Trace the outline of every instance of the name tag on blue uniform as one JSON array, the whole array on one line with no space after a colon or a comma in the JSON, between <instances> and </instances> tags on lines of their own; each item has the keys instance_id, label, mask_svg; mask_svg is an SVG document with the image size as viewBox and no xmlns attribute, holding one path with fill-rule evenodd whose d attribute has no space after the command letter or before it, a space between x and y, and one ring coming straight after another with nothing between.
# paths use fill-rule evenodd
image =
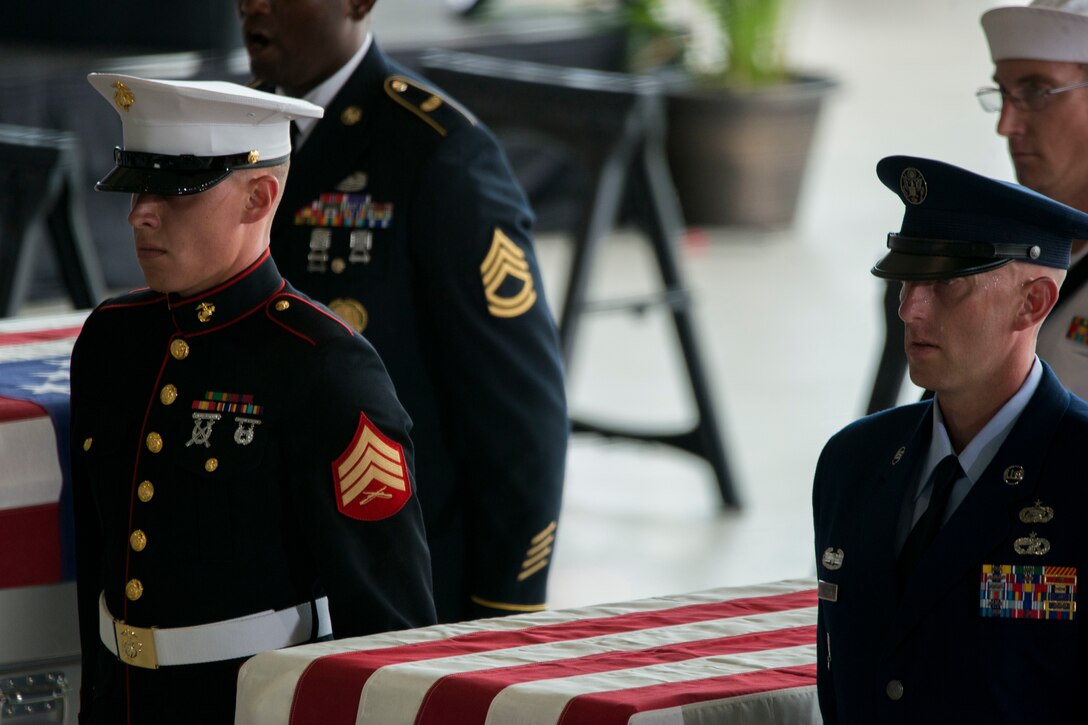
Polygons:
<instances>
[{"instance_id":1,"label":"name tag on blue uniform","mask_svg":"<svg viewBox=\"0 0 1088 725\"><path fill-rule=\"evenodd\" d=\"M819 580L818 583L818 599L833 602L837 601L838 585L830 582Z\"/></svg>"}]
</instances>

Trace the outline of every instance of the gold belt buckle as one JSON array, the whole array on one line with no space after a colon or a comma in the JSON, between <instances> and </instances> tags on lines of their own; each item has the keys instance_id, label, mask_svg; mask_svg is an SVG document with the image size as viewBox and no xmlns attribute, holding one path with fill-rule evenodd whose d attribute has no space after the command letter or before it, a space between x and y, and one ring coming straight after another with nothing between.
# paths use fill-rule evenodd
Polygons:
<instances>
[{"instance_id":1,"label":"gold belt buckle","mask_svg":"<svg viewBox=\"0 0 1088 725\"><path fill-rule=\"evenodd\" d=\"M147 669L159 669L154 640L154 628L143 628L130 625L114 619L114 625L118 657L123 663Z\"/></svg>"}]
</instances>

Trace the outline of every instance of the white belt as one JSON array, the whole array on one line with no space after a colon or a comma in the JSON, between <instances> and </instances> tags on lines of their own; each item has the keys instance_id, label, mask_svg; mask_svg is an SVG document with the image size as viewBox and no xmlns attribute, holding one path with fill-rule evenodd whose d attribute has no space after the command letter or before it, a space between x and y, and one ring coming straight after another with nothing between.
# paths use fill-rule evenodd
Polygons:
<instances>
[{"instance_id":1,"label":"white belt","mask_svg":"<svg viewBox=\"0 0 1088 725\"><path fill-rule=\"evenodd\" d=\"M100 597L99 635L102 643L124 663L152 669L162 666L194 664L236 659L309 641L313 634L310 602L278 611L268 611L212 623L178 628L136 627L114 619L108 610L103 593ZM319 621L316 636L321 637L332 633L327 596L314 601Z\"/></svg>"}]
</instances>

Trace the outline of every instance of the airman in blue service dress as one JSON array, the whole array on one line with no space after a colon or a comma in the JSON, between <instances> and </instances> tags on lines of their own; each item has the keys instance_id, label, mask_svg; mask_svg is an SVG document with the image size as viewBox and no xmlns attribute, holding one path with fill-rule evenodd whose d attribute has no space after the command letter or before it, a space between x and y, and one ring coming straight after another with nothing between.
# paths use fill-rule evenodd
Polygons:
<instances>
[{"instance_id":1,"label":"airman in blue service dress","mask_svg":"<svg viewBox=\"0 0 1088 725\"><path fill-rule=\"evenodd\" d=\"M399 396L413 420L419 490L431 551L436 604L440 622L542 609L560 507L568 429L563 375L554 320L548 308L530 233L532 214L493 135L456 104L387 59L374 42L294 156L285 195L272 228L272 252L287 279L346 319L373 344L387 365Z\"/></svg>"},{"instance_id":2,"label":"airman in blue service dress","mask_svg":"<svg viewBox=\"0 0 1088 725\"><path fill-rule=\"evenodd\" d=\"M1048 366L1036 360L1029 379L1036 387L989 461L954 509L904 581L897 574L897 558L934 434L934 399L878 413L849 425L826 444L816 469L813 496L816 562L819 580L818 687L825 723L1061 723L1083 711L1083 688L1088 679L1088 630L1077 606L1078 575L1088 570L1088 529L1084 525L1088 488L1084 483L1084 441L1088 440L1088 405L1065 390ZM889 235L890 254L873 271L896 280L943 279L998 266L1014 259L1060 268L1068 266L1070 238L1088 234L1088 216L1028 191L935 162L899 157L882 162L881 179L901 192L908 205L902 233Z\"/></svg>"},{"instance_id":3,"label":"airman in blue service dress","mask_svg":"<svg viewBox=\"0 0 1088 725\"><path fill-rule=\"evenodd\" d=\"M255 174L204 203L201 194L236 170L284 164L290 152L288 122L301 111L321 112L317 107L229 84L199 85L92 73L91 83L117 105L125 126L125 148L116 151L117 165L97 188L134 193L134 209L192 193L196 200L172 210L255 203L250 184L272 190L256 233L243 221L215 241L229 249L249 249L233 237L250 234L256 259L198 293L137 291L106 301L89 315L73 350L71 370L71 459L76 529L78 607L83 661L81 723L227 723L233 720L238 669L252 654L317 640L423 626L435 622L427 547L415 483L411 423L374 348L341 320L284 281L266 247L276 185ZM161 241L171 269L178 265L171 238ZM183 144L187 154L157 152L164 143ZM161 227L188 217L166 215Z\"/></svg>"}]
</instances>

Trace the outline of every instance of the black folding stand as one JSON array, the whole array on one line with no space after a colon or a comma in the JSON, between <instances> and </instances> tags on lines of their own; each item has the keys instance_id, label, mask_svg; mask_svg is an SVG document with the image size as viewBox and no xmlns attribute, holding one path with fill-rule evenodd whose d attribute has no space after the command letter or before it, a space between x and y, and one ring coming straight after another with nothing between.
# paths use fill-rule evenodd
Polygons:
<instances>
[{"instance_id":1,"label":"black folding stand","mask_svg":"<svg viewBox=\"0 0 1088 725\"><path fill-rule=\"evenodd\" d=\"M898 315L900 282L887 281L883 305L885 324L885 337L882 352L867 409L867 414L878 412L897 405L907 367L907 362L903 346L904 326Z\"/></svg>"},{"instance_id":2,"label":"black folding stand","mask_svg":"<svg viewBox=\"0 0 1088 725\"><path fill-rule=\"evenodd\" d=\"M81 201L81 178L77 142L75 134L0 124L0 317L14 315L25 302L33 273L38 241L48 232L64 284L72 302L77 309L92 307L105 297L105 287Z\"/></svg>"}]
</instances>

